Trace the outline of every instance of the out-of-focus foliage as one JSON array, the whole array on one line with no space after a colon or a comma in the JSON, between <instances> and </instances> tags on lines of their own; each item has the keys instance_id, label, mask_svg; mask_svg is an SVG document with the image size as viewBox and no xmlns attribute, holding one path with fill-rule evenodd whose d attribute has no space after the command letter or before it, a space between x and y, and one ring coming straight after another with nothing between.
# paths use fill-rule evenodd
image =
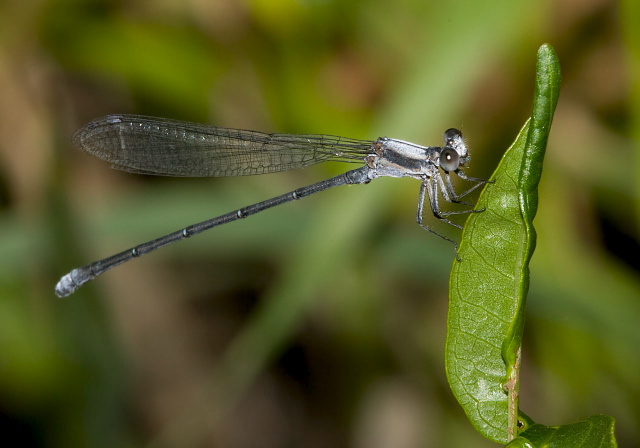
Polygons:
<instances>
[{"instance_id":1,"label":"out-of-focus foliage","mask_svg":"<svg viewBox=\"0 0 640 448\"><path fill-rule=\"evenodd\" d=\"M598 412L614 416L619 445L630 446L638 437L640 389L637 382L640 302L638 247L640 99L640 45L632 1L480 2L258 0L89 2L77 0L7 1L0 4L0 335L0 420L6 439L18 436L25 446L182 446L266 447L283 446L495 446L476 434L454 399L445 380L443 354L451 247L414 224L418 186L415 181L388 179L328 192L224 227L113 270L63 301L53 297L53 284L70 269L189 224L289 190L346 169L334 164L296 172L239 179L158 179L116 172L70 147L70 135L80 124L105 113L132 112L267 131L329 133L359 138L393 137L435 146L446 128L461 127L473 152L471 175L487 177L529 114L535 51L543 41L553 44L563 65L563 88L547 150L536 225L538 244L532 263L522 367L521 408L540 424L567 423Z\"/></svg>"}]
</instances>

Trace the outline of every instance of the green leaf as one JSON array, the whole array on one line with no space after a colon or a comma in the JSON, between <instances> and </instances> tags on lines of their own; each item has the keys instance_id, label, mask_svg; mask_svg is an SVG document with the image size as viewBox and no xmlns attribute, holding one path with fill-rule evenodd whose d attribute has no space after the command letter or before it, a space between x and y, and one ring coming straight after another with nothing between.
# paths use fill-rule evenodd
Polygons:
<instances>
[{"instance_id":1,"label":"green leaf","mask_svg":"<svg viewBox=\"0 0 640 448\"><path fill-rule=\"evenodd\" d=\"M559 64L553 48L543 44L538 53L536 84L532 118L524 126L513 144L508 150L480 196L477 207L487 209L483 212L470 215L464 230L459 252L461 261L454 261L450 279L450 302L445 360L448 379L454 393L475 428L486 437L497 442L505 443L517 436L519 420L522 429L526 429L528 419L518 413L518 379L524 306L529 283L528 263L535 247L535 232L532 222L537 209L537 186L540 179L544 154L559 90L560 78Z\"/></svg>"},{"instance_id":2,"label":"green leaf","mask_svg":"<svg viewBox=\"0 0 640 448\"><path fill-rule=\"evenodd\" d=\"M472 215L466 224L459 252L461 262L454 262L450 280L450 298L445 362L449 383L456 397L476 429L489 439L503 443L507 442L508 408L508 396L504 388L507 375L506 367L502 357L502 345L512 331L513 322L520 320L520 305L522 301L520 286L524 274L526 230L520 211L517 190L519 173L529 127L527 123L512 146L505 154L498 168L492 177L493 182L483 191L477 207L486 208L485 212Z\"/></svg>"},{"instance_id":3,"label":"green leaf","mask_svg":"<svg viewBox=\"0 0 640 448\"><path fill-rule=\"evenodd\" d=\"M576 423L560 426L550 427L538 424L533 425L506 446L510 448L603 448L613 448L618 446L614 434L614 419L608 416L596 415Z\"/></svg>"}]
</instances>

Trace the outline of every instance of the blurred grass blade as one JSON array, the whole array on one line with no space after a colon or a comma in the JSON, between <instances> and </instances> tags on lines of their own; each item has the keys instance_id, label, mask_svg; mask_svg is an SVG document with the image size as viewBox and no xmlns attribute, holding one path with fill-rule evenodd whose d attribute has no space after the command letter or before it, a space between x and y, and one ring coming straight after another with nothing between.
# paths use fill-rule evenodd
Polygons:
<instances>
[{"instance_id":1,"label":"blurred grass blade","mask_svg":"<svg viewBox=\"0 0 640 448\"><path fill-rule=\"evenodd\" d=\"M517 397L520 345L523 326L523 313L529 278L528 263L535 247L535 233L532 222L537 208L537 186L540 179L543 159L552 119L559 92L560 72L558 60L552 48L543 44L538 53L537 72L533 114L505 155L479 199L477 208L486 208L485 212L471 215L465 227L459 252L462 262L454 262L450 279L450 301L445 359L448 379L454 393L475 428L486 437L497 442L505 443L517 435L518 413Z\"/></svg>"},{"instance_id":2,"label":"blurred grass blade","mask_svg":"<svg viewBox=\"0 0 640 448\"><path fill-rule=\"evenodd\" d=\"M614 434L614 427L615 423L612 417L601 415L595 415L576 423L560 426L550 427L538 424L533 425L517 438L507 445L508 448L537 448L541 447L548 448L615 448L617 444Z\"/></svg>"}]
</instances>

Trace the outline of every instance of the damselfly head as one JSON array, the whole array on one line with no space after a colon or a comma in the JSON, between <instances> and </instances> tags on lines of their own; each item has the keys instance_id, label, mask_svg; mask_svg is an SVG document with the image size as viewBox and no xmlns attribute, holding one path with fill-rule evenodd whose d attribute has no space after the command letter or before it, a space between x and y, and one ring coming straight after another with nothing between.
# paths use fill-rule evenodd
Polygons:
<instances>
[{"instance_id":1,"label":"damselfly head","mask_svg":"<svg viewBox=\"0 0 640 448\"><path fill-rule=\"evenodd\" d=\"M458 153L461 159L461 164L463 164L466 157L468 153L468 151L464 142L462 134L460 130L453 128L449 128L444 134L443 138L445 143L445 147L452 148Z\"/></svg>"},{"instance_id":2,"label":"damselfly head","mask_svg":"<svg viewBox=\"0 0 640 448\"><path fill-rule=\"evenodd\" d=\"M439 160L439 166L446 171L456 171L460 166L465 164L469 160L468 151L464 142L461 131L454 128L450 128L445 132L443 137L445 144L440 153Z\"/></svg>"}]
</instances>

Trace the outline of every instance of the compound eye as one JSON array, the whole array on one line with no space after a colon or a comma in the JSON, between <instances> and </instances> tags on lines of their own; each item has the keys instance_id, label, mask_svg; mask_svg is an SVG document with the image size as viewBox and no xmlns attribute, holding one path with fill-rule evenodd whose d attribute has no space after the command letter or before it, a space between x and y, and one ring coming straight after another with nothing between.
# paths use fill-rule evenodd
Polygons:
<instances>
[{"instance_id":1,"label":"compound eye","mask_svg":"<svg viewBox=\"0 0 640 448\"><path fill-rule=\"evenodd\" d=\"M460 157L457 151L452 148L445 147L442 151L440 155L439 162L441 168L446 171L456 171L460 164Z\"/></svg>"},{"instance_id":2,"label":"compound eye","mask_svg":"<svg viewBox=\"0 0 640 448\"><path fill-rule=\"evenodd\" d=\"M460 130L453 128L449 128L451 129L446 130L444 134L444 138L445 142L448 142L455 139L460 139L462 138L462 134Z\"/></svg>"}]
</instances>

